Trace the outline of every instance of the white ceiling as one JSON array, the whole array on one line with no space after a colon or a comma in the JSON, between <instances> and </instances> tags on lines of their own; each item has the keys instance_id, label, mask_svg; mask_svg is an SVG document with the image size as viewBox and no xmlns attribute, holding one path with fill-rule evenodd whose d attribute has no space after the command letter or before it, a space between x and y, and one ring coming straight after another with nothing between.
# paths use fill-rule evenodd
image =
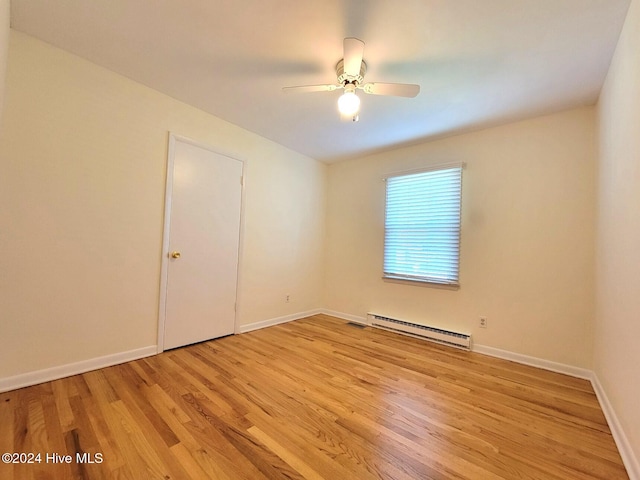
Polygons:
<instances>
[{"instance_id":1,"label":"white ceiling","mask_svg":"<svg viewBox=\"0 0 640 480\"><path fill-rule=\"evenodd\" d=\"M329 162L518 119L595 103L602 86L630 0L188 0L11 0L11 26L313 158ZM281 93L282 86L335 83L335 64L341 59L343 37L357 37L365 41L366 81L420 84L422 92L414 99L363 95L360 122L341 122L335 105L340 91L293 95Z\"/></svg>"}]
</instances>

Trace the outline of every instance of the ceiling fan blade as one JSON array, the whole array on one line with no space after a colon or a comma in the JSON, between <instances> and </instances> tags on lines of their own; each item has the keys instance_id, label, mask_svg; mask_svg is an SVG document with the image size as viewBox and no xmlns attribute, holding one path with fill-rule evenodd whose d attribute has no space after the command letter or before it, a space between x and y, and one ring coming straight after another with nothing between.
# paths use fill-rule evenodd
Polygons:
<instances>
[{"instance_id":1,"label":"ceiling fan blade","mask_svg":"<svg viewBox=\"0 0 640 480\"><path fill-rule=\"evenodd\" d=\"M364 42L356 38L344 38L344 72L348 75L354 77L359 76L363 57L364 47Z\"/></svg>"},{"instance_id":2,"label":"ceiling fan blade","mask_svg":"<svg viewBox=\"0 0 640 480\"><path fill-rule=\"evenodd\" d=\"M283 87L283 93L307 93L329 91L333 91L342 87L339 85L326 84L324 85L313 85L299 86Z\"/></svg>"},{"instance_id":3,"label":"ceiling fan blade","mask_svg":"<svg viewBox=\"0 0 640 480\"><path fill-rule=\"evenodd\" d=\"M418 95L421 86L412 84L379 83L365 83L362 87L365 93L377 95L398 96L412 98Z\"/></svg>"}]
</instances>

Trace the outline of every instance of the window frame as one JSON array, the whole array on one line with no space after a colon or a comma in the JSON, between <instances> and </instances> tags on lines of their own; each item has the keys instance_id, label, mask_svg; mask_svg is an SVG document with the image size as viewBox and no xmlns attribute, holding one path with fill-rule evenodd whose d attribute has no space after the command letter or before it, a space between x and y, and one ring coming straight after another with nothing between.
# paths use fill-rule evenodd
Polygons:
<instances>
[{"instance_id":1,"label":"window frame","mask_svg":"<svg viewBox=\"0 0 640 480\"><path fill-rule=\"evenodd\" d=\"M462 215L462 193L463 174L466 164L462 162L436 164L418 169L391 173L384 176L385 188L384 215L383 250L383 280L385 280L414 283L440 287L448 287L456 289L460 287L460 267L461 245ZM452 169L459 169L459 182L456 190L459 191L456 220L457 224L456 249L455 254L457 261L455 269L455 277L451 278L440 278L436 276L422 275L411 275L405 272L387 272L388 238L389 192L388 183L390 179L402 177L407 177L424 173Z\"/></svg>"}]
</instances>

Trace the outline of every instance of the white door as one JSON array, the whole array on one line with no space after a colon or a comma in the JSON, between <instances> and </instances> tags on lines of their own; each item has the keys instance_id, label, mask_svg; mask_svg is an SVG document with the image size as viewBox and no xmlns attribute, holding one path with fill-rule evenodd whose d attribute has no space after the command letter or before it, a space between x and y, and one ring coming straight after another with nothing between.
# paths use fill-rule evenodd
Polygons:
<instances>
[{"instance_id":1,"label":"white door","mask_svg":"<svg viewBox=\"0 0 640 480\"><path fill-rule=\"evenodd\" d=\"M173 171L169 172L167 193L169 216L164 228L169 230L168 241L165 231L166 279L163 349L169 349L234 333L238 262L243 162L171 136L172 147Z\"/></svg>"}]
</instances>

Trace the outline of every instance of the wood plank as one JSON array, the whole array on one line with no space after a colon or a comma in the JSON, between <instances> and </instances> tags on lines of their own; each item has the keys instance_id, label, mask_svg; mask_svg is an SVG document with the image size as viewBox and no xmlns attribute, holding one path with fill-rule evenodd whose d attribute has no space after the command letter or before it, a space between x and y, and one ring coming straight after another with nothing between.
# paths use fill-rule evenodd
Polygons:
<instances>
[{"instance_id":1,"label":"wood plank","mask_svg":"<svg viewBox=\"0 0 640 480\"><path fill-rule=\"evenodd\" d=\"M169 351L159 355L0 395L0 451L74 454L72 464L1 464L0 479L60 478L258 479L404 479L427 478L440 479L623 480L628 478L597 398L588 381L465 351L458 350L371 328L358 329L326 314ZM78 463L75 452L105 455L102 463Z\"/></svg>"}]
</instances>

